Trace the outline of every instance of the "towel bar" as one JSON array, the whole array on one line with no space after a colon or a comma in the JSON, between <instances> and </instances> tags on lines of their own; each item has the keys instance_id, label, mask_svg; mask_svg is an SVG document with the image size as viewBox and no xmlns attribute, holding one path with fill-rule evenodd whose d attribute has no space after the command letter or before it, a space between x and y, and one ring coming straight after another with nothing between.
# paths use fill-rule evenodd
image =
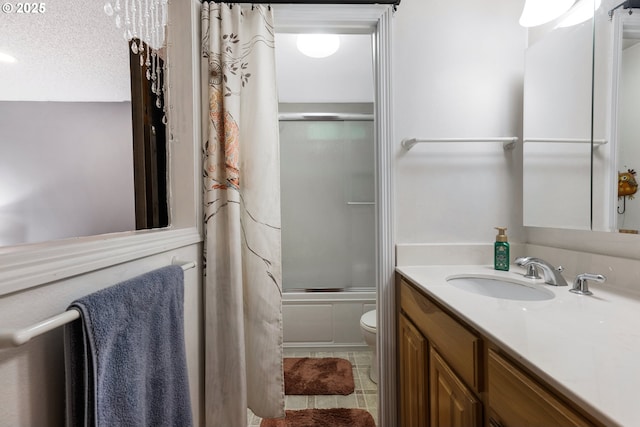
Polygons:
<instances>
[{"instance_id":1,"label":"towel bar","mask_svg":"<svg viewBox=\"0 0 640 427\"><path fill-rule=\"evenodd\" d=\"M494 138L427 138L429 139L421 138L404 138L401 142L402 147L406 150L410 150L416 143L445 143L468 142L499 142L503 143L503 150L510 150L514 148L517 141L518 141L518 137L496 137Z\"/></svg>"},{"instance_id":2,"label":"towel bar","mask_svg":"<svg viewBox=\"0 0 640 427\"><path fill-rule=\"evenodd\" d=\"M0 348L16 347L24 344L33 338L71 322L79 318L80 314L77 310L71 309L30 326L22 329L11 331L0 331ZM196 263L192 261L191 262L179 261L174 259L172 264L176 265L180 265L183 271L196 267Z\"/></svg>"},{"instance_id":3,"label":"towel bar","mask_svg":"<svg viewBox=\"0 0 640 427\"><path fill-rule=\"evenodd\" d=\"M527 142L546 143L593 143L593 145L597 147L608 143L608 141L604 139L595 139L592 141L591 139L569 138L527 138L522 142L529 143Z\"/></svg>"}]
</instances>

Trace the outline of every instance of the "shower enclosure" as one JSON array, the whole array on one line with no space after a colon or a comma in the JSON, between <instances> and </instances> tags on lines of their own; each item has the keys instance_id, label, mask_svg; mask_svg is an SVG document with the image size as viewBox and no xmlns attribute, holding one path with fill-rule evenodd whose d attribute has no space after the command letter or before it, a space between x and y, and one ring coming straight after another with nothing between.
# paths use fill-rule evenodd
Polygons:
<instances>
[{"instance_id":1,"label":"shower enclosure","mask_svg":"<svg viewBox=\"0 0 640 427\"><path fill-rule=\"evenodd\" d=\"M371 109L371 104L357 105L334 104L317 107L303 112L281 112L280 117L283 288L285 292L375 291L375 175L375 147L373 114L361 112Z\"/></svg>"}]
</instances>

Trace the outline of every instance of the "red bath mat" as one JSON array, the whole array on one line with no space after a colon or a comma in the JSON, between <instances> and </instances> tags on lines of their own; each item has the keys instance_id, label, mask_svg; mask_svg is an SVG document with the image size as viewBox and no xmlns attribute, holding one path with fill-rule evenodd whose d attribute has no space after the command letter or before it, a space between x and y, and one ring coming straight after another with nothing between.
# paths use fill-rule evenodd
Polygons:
<instances>
[{"instance_id":1,"label":"red bath mat","mask_svg":"<svg viewBox=\"0 0 640 427\"><path fill-rule=\"evenodd\" d=\"M286 410L286 415L284 419L263 419L259 427L359 427L376 427L374 420L370 413L361 409L332 408L330 409L314 409L292 410Z\"/></svg>"},{"instance_id":2,"label":"red bath mat","mask_svg":"<svg viewBox=\"0 0 640 427\"><path fill-rule=\"evenodd\" d=\"M353 393L355 388L352 365L349 361L341 358L313 358L306 357L302 358L283 358L284 370L285 394L290 395L347 395Z\"/></svg>"}]
</instances>

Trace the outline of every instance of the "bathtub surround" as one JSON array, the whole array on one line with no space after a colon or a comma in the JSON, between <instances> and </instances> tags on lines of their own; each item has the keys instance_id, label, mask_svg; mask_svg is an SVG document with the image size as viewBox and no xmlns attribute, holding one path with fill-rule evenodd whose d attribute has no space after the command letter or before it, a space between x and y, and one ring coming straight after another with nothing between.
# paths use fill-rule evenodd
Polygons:
<instances>
[{"instance_id":1,"label":"bathtub surround","mask_svg":"<svg viewBox=\"0 0 640 427\"><path fill-rule=\"evenodd\" d=\"M208 131L203 142L204 161L205 293L205 401L207 425L239 426L248 424L246 408L263 417L284 417L284 402L282 366L282 296L278 127L274 45L273 12L267 5L238 5L203 3L202 8L202 41L204 62L208 70L206 93L208 97Z\"/></svg>"},{"instance_id":2,"label":"bathtub surround","mask_svg":"<svg viewBox=\"0 0 640 427\"><path fill-rule=\"evenodd\" d=\"M351 362L342 358L312 358L304 357L302 358L285 358L283 363L284 367L285 391L285 395L348 395L354 392L355 387Z\"/></svg>"},{"instance_id":3,"label":"bathtub surround","mask_svg":"<svg viewBox=\"0 0 640 427\"><path fill-rule=\"evenodd\" d=\"M366 344L363 339L359 322L362 314L376 308L376 293L374 289L365 291L325 292L284 292L282 301L284 346L288 349L297 349L310 351L355 350L366 350Z\"/></svg>"},{"instance_id":4,"label":"bathtub surround","mask_svg":"<svg viewBox=\"0 0 640 427\"><path fill-rule=\"evenodd\" d=\"M81 312L81 319L65 326L65 354L67 378L67 425L90 426L171 425L192 426L192 417L185 352L184 325L184 274L181 266L168 266L139 276L73 301L69 308Z\"/></svg>"}]
</instances>

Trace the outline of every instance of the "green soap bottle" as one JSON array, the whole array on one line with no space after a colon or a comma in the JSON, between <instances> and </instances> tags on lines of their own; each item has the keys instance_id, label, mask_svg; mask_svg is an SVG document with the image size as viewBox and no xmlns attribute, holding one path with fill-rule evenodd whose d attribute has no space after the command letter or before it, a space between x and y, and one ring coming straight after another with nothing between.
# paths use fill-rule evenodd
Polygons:
<instances>
[{"instance_id":1,"label":"green soap bottle","mask_svg":"<svg viewBox=\"0 0 640 427\"><path fill-rule=\"evenodd\" d=\"M506 233L507 227L495 227L498 231L498 235L496 236L496 240L494 246L494 269L496 270L509 271L509 259L510 259L508 239Z\"/></svg>"}]
</instances>

